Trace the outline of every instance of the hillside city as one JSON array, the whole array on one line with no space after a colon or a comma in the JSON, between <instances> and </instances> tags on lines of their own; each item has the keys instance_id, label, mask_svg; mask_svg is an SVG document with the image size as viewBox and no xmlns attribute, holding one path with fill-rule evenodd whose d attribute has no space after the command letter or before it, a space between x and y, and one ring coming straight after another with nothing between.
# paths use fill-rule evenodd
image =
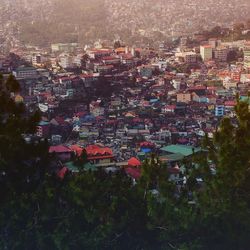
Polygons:
<instances>
[{"instance_id":1,"label":"hillside city","mask_svg":"<svg viewBox=\"0 0 250 250\"><path fill-rule=\"evenodd\" d=\"M249 16L250 2L242 1L207 1L155 1L113 0L97 1L100 5L86 5L87 10L93 8L96 14L92 21L103 25L92 30L87 24L83 32L78 17L68 21L65 13L65 21L74 25L65 28L62 20L62 30L74 27L70 38L59 35L52 42L53 36L46 36L42 43L37 42L44 33L34 31L46 23L61 17L62 13L53 11L62 8L53 1L12 1L4 0L0 9L0 31L0 175L0 182L4 188L0 195L7 205L0 212L0 222L5 221L7 225L0 228L0 249L247 249L249 239L242 234L242 240L223 238L223 233L214 236L213 240L204 241L202 246L198 245L196 235L200 240L208 231L202 227L207 222L213 232L214 220L209 221L209 212L204 208L217 210L228 217L223 218L223 224L227 221L237 200L242 201L240 195L244 196L246 203L238 203L237 212L248 208L248 183L249 151L250 21L244 18ZM7 213L16 213L17 205L11 206L12 199L21 204L22 215L13 217L13 225L7 223ZM204 219L198 233L190 221L194 211ZM73 235L80 227L87 234L73 240ZM215 197L220 192L218 200L210 206L204 200ZM25 222L31 209L35 213L26 228ZM131 204L129 199L133 200L133 213L123 214ZM238 228L248 235L250 223ZM243 213L233 217L236 229ZM155 228L163 232L170 230L170 236L156 234ZM199 202L200 194L212 191L204 199ZM225 183L210 181L218 175ZM46 234L46 230L56 232L51 237ZM210 150L214 152L220 147L219 153L210 156ZM28 170L34 163L38 170ZM85 209L83 223L80 209ZM98 18L103 10L104 22ZM67 247L62 246L65 239L69 242ZM34 35L34 42L25 40ZM222 237L223 243L213 246ZM215 185L207 189L209 181ZM17 186L11 184L14 179L18 182ZM240 171L231 178L230 173ZM90 191L95 184L98 190ZM147 232L144 228L144 219L147 224ZM139 231L131 237L132 230ZM231 240L236 244L229 248ZM236 165L228 170L225 166ZM15 167L9 172L8 165ZM71 234L72 240L67 238L67 234ZM175 224L182 225L176 230ZM178 234L182 230L189 233ZM33 31L27 36L24 32ZM18 168L19 162L24 168ZM22 242L23 234L27 238ZM24 119L31 119L30 124ZM52 223L50 218L57 218ZM231 225L227 229L231 233ZM204 166L204 171L198 172ZM161 245L154 245L159 241Z\"/></svg>"},{"instance_id":2,"label":"hillside city","mask_svg":"<svg viewBox=\"0 0 250 250\"><path fill-rule=\"evenodd\" d=\"M47 0L40 1L36 0L31 2L24 0L2 0L0 7L0 34L3 33L7 44L13 40L13 36L17 39L26 44L48 46L52 43L61 42L78 42L82 45L100 39L108 39L110 40L119 38L125 41L128 45L147 43L153 44L181 36L186 36L218 26L229 28L235 23L240 22L249 18L250 10L250 1L238 0L236 5L235 0L206 1L202 0L198 1L182 1L178 0L165 2L165 0L154 0L154 5L151 1L143 0L136 1L132 0L121 1L113 0L74 0L70 2L66 0Z\"/></svg>"},{"instance_id":3,"label":"hillside city","mask_svg":"<svg viewBox=\"0 0 250 250\"><path fill-rule=\"evenodd\" d=\"M51 151L60 153L70 153L75 150L76 144L78 149L89 147L91 153L93 148L98 151L104 147L109 150L109 157L105 154L93 158L93 164L104 165L111 167L121 164L125 164L131 158L135 157L144 159L148 152L155 151L163 155L173 152L167 150L170 144L179 144L175 150L179 150L195 148L200 146L201 138L207 133L212 137L224 115L235 116L234 109L237 93L243 99L247 99L250 79L249 71L250 59L249 61L250 45L248 40L241 40L224 42L218 38L209 38L207 41L205 36L201 34L193 35L192 43L188 37L181 37L177 44L167 45L163 43L157 48L128 46L118 40L108 44L99 40L91 46L80 47L78 43L65 43L51 44L51 48L44 48L33 46L17 46L11 49L11 54L0 57L0 70L6 74L12 73L21 84L21 92L16 94L14 98L19 102L23 102L30 113L38 108L42 114L42 120L39 124L36 137L49 139L51 146ZM250 31L241 30L245 33ZM170 160L163 156L166 161Z\"/></svg>"}]
</instances>

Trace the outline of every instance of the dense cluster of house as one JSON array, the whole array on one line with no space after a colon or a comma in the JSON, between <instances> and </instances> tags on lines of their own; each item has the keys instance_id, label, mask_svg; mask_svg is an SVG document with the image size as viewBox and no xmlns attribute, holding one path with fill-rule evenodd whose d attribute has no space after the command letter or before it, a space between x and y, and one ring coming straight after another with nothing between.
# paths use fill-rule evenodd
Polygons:
<instances>
[{"instance_id":1,"label":"dense cluster of house","mask_svg":"<svg viewBox=\"0 0 250 250\"><path fill-rule=\"evenodd\" d=\"M197 153L201 152L200 143L206 133L211 139L222 117L226 116L235 117L236 94L243 100L248 101L248 95L250 80L249 55L250 47L248 41L237 41L230 43L223 43L216 39L201 42L200 47L188 49L183 38L178 48L159 49L145 48L104 46L99 40L93 47L79 48L77 44L53 44L50 50L31 47L14 49L12 53L20 57L20 65L12 66L11 58L0 57L0 69L7 73L12 72L20 82L22 91L14 97L17 102L24 102L29 112L33 112L38 108L42 114L42 119L37 128L36 138L47 139L51 145L49 151L61 162L58 174L63 177L67 171L78 172L79 168L74 164L74 159L85 152L87 156L87 162L83 168L87 170L95 170L101 166L109 171L116 171L122 168L136 181L140 176L142 162L152 153L156 154L168 165L171 178L178 181L184 173L183 159L188 158ZM234 62L227 63L228 53L238 54L241 50L244 56L235 58ZM33 140L33 136L27 135L27 140ZM23 61L30 62L24 66Z\"/></svg>"}]
</instances>

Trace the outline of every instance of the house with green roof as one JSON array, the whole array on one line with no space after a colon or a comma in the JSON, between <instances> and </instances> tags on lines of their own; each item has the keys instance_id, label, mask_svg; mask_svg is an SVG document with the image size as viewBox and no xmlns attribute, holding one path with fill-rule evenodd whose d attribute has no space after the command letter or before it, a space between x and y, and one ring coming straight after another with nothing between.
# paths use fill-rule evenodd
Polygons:
<instances>
[{"instance_id":1,"label":"house with green roof","mask_svg":"<svg viewBox=\"0 0 250 250\"><path fill-rule=\"evenodd\" d=\"M192 156L194 154L200 153L203 150L199 147L196 147L183 145L177 144L176 145L172 144L174 145L169 145L164 147L160 149L161 151L164 156L168 155L170 159L171 159L174 161L181 160L184 158Z\"/></svg>"},{"instance_id":2,"label":"house with green roof","mask_svg":"<svg viewBox=\"0 0 250 250\"><path fill-rule=\"evenodd\" d=\"M73 173L79 173L79 167L75 165L73 161L69 162L68 162L64 164L67 169ZM83 169L86 171L97 171L98 168L94 165L88 162L89 163L84 164Z\"/></svg>"},{"instance_id":3,"label":"house with green roof","mask_svg":"<svg viewBox=\"0 0 250 250\"><path fill-rule=\"evenodd\" d=\"M240 101L245 102L247 102L250 106L250 98L247 96L240 96Z\"/></svg>"}]
</instances>

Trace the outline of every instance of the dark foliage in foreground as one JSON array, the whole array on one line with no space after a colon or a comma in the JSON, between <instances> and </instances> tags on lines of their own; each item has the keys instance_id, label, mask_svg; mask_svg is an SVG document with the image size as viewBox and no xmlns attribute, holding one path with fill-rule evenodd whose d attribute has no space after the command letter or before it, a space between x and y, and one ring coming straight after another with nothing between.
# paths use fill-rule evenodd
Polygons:
<instances>
[{"instance_id":1,"label":"dark foliage in foreground","mask_svg":"<svg viewBox=\"0 0 250 250\"><path fill-rule=\"evenodd\" d=\"M23 105L15 103L11 97L11 92L15 92L19 89L14 78L10 77L7 84L1 77L0 82L0 198L0 249L75 249L199 249L249 249L250 221L250 186L249 182L250 168L250 114L246 103L239 102L236 108L238 126L232 124L228 117L223 120L220 128L212 140L206 139L204 145L208 152L199 161L200 169L193 169L191 164L187 171L188 177L188 183L177 196L177 191L175 185L168 181L168 174L165 167L154 155L143 164L142 178L135 186L122 170L114 174L108 174L101 170L94 172L81 171L77 176L67 174L63 180L59 179L56 175L50 174L48 168L50 160L46 143L42 142L34 144L28 143L23 139L25 134L34 133L36 124L39 120L39 115L35 114L29 118L25 118ZM205 184L202 188L194 181L196 177L203 177ZM209 168L210 163L216 164L217 175L212 175ZM193 193L191 201L188 193Z\"/></svg>"}]
</instances>

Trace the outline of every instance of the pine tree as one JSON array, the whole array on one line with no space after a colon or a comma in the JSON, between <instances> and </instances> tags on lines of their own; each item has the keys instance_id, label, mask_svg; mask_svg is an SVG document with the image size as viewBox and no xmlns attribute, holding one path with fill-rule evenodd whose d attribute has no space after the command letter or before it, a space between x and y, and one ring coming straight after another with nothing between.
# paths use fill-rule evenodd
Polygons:
<instances>
[{"instance_id":1,"label":"pine tree","mask_svg":"<svg viewBox=\"0 0 250 250\"><path fill-rule=\"evenodd\" d=\"M5 84L6 85L6 89L10 92L12 92L16 93L20 91L20 85L18 81L16 79L12 74L10 74Z\"/></svg>"},{"instance_id":2,"label":"pine tree","mask_svg":"<svg viewBox=\"0 0 250 250\"><path fill-rule=\"evenodd\" d=\"M211 161L216 167L216 175L208 174L203 176L206 184L205 188L202 192L198 192L198 209L195 214L196 218L195 220L198 231L196 236L200 238L203 245L208 249L247 249L250 241L248 236L250 232L250 221L249 217L250 207L250 186L249 182L250 174L250 117L249 106L248 102L242 102L238 99L237 105L235 109L236 115L236 120L227 117L223 119L218 130L215 134L213 140L206 138L205 148L209 154L206 162ZM205 168L203 163L200 168Z\"/></svg>"}]
</instances>

